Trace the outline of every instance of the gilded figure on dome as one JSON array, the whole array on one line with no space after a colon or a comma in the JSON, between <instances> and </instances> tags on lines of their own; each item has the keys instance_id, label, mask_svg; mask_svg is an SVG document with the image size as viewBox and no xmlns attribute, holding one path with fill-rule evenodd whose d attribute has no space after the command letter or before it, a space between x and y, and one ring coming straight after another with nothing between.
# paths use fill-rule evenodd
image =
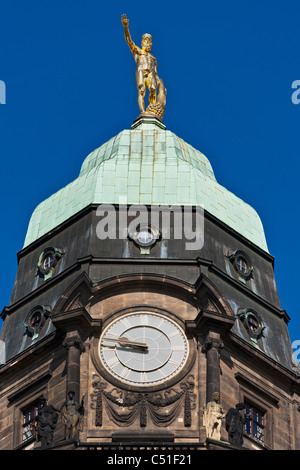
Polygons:
<instances>
[{"instance_id":1,"label":"gilded figure on dome","mask_svg":"<svg viewBox=\"0 0 300 470\"><path fill-rule=\"evenodd\" d=\"M158 77L157 70L157 59L150 53L152 46L152 36L147 33L143 35L140 49L132 40L129 30L129 21L126 15L122 14L121 20L124 27L124 33L126 41L132 53L137 66L135 75L138 92L138 105L142 115L154 115L160 119L163 117L166 103L166 92L167 92L162 79ZM149 89L149 105L145 111L145 97L146 89Z\"/></svg>"}]
</instances>

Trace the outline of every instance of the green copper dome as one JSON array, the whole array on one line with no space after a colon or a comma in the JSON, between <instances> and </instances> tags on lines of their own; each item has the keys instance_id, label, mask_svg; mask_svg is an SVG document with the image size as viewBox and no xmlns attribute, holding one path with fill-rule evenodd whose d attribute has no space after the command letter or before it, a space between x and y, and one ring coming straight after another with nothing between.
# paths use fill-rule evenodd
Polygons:
<instances>
[{"instance_id":1,"label":"green copper dome","mask_svg":"<svg viewBox=\"0 0 300 470\"><path fill-rule=\"evenodd\" d=\"M151 121L141 120L136 126L132 126L131 130L124 130L87 156L82 165L80 173L77 179L38 205L31 217L25 241L24 248L90 204L107 204L182 205L203 206L206 211L213 215L263 250L268 251L261 221L255 210L222 186L217 182L209 161L202 153L195 149L155 120Z\"/></svg>"}]
</instances>

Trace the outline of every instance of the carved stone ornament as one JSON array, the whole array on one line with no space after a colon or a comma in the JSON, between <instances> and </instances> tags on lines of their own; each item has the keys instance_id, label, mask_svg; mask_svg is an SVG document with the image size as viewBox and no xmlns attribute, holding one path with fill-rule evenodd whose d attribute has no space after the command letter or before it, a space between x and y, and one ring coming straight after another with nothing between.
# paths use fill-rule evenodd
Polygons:
<instances>
[{"instance_id":1,"label":"carved stone ornament","mask_svg":"<svg viewBox=\"0 0 300 470\"><path fill-rule=\"evenodd\" d=\"M81 353L84 352L85 352L85 347L80 337L78 336L71 336L73 337L69 337L65 338L62 344L62 345L68 349L71 347L76 347Z\"/></svg>"},{"instance_id":2,"label":"carved stone ornament","mask_svg":"<svg viewBox=\"0 0 300 470\"><path fill-rule=\"evenodd\" d=\"M92 402L90 407L96 411L95 418L95 426L103 426L103 411L104 407L111 420L117 425L121 427L131 426L138 418L141 427L147 427L149 417L156 426L165 427L169 426L183 411L185 427L190 427L192 423L192 416L191 412L195 407L196 395L193 393L194 389L194 378L191 374L186 380L180 383L178 387L151 393L142 393L122 390L117 388L113 388L107 383L101 380L99 376L95 375L95 379L92 384L94 391L91 395Z\"/></svg>"},{"instance_id":3,"label":"carved stone ornament","mask_svg":"<svg viewBox=\"0 0 300 470\"><path fill-rule=\"evenodd\" d=\"M82 398L80 403L76 402L74 399L75 392L69 390L68 396L60 411L61 413L62 420L65 426L65 439L75 439L77 442L79 438L79 431L83 430L84 403L84 395Z\"/></svg>"},{"instance_id":4,"label":"carved stone ornament","mask_svg":"<svg viewBox=\"0 0 300 470\"><path fill-rule=\"evenodd\" d=\"M214 401L208 402L204 408L203 421L206 431L207 438L209 438L217 440L221 440L221 431L222 419L226 418L223 408L219 403L219 394L217 391L213 396Z\"/></svg>"},{"instance_id":5,"label":"carved stone ornament","mask_svg":"<svg viewBox=\"0 0 300 470\"><path fill-rule=\"evenodd\" d=\"M243 443L243 431L245 420L244 414L239 413L245 409L245 403L239 403L233 408L229 409L226 415L226 429L228 433L228 440L230 444L236 447L242 447Z\"/></svg>"},{"instance_id":6,"label":"carved stone ornament","mask_svg":"<svg viewBox=\"0 0 300 470\"><path fill-rule=\"evenodd\" d=\"M202 349L201 349L204 354L206 354L209 349L214 348L216 348L220 353L220 350L224 347L224 343L221 340L209 338L202 347Z\"/></svg>"},{"instance_id":7,"label":"carved stone ornament","mask_svg":"<svg viewBox=\"0 0 300 470\"><path fill-rule=\"evenodd\" d=\"M58 420L58 416L59 410L57 410L51 405L47 405L47 400L42 396L39 401L38 408L38 414L36 418L36 440L41 442L42 447L48 447L53 445L53 433L55 429Z\"/></svg>"}]
</instances>

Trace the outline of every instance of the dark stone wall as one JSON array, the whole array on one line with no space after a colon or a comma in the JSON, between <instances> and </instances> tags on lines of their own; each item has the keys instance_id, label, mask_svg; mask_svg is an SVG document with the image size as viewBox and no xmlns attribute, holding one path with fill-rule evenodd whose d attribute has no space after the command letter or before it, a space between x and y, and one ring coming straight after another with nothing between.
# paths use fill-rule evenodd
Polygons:
<instances>
[{"instance_id":1,"label":"dark stone wall","mask_svg":"<svg viewBox=\"0 0 300 470\"><path fill-rule=\"evenodd\" d=\"M48 247L58 247L62 250L63 254L56 267L52 277L56 277L67 270L76 263L78 258L82 258L88 254L88 250L91 227L91 213L86 213L79 216L75 217L68 223L38 240L37 242L19 252L18 256L19 260L17 273L10 301L10 305L14 304L24 297L35 291L49 281L44 281L43 276L39 275L37 271L37 264L41 253Z\"/></svg>"},{"instance_id":2,"label":"dark stone wall","mask_svg":"<svg viewBox=\"0 0 300 470\"><path fill-rule=\"evenodd\" d=\"M95 207L90 207L18 253L19 265L9 307L5 308L2 315L4 319L0 340L5 342L6 363L1 365L0 407L1 449L11 449L20 446L22 410L44 393L49 403L60 408L66 397L71 357L64 345L64 328L56 330L52 321L57 325L67 322L81 310L81 314L97 322L107 322L111 315L141 305L149 308L163 309L184 322L194 322L202 307L214 309L214 305L205 306L209 282L213 286L215 295L228 304L224 319L235 319L233 327L221 338L224 343L220 350L220 358L206 355L203 349L206 339L206 330L188 332L194 352L188 371L194 378L193 406L191 410L191 426L185 426L184 420L172 422L168 428L179 440L205 442L206 434L202 419L209 379L220 386L221 403L226 411L241 400L250 399L266 410L266 447L277 449L298 448L300 443L294 437L299 421L297 382L291 360L291 346L287 328L287 316L281 307L274 277L272 256L251 244L207 213L204 225L204 246L196 251L185 249L185 240L165 240L158 241L151 249L150 254L141 254L140 247L131 240L99 240L96 229L99 221ZM86 395L84 428L81 440L110 440L113 432L120 431L118 425L112 423L109 415L104 413L102 428L95 424L96 409L91 406L95 376L100 373L93 361L92 353L97 346L99 330L85 330L82 334L85 346L75 359L80 391ZM24 322L29 312L38 305L48 306L54 313L52 319L50 314L35 340L28 334ZM37 273L36 265L42 251L49 247L61 247L62 254L50 278L46 280ZM228 256L236 250L241 250L249 256L255 269L250 280L241 279ZM241 308L257 311L265 325L261 335L253 340L240 316ZM128 430L142 433L138 419L131 427L123 429L123 436ZM64 430L60 420L54 438L61 442ZM158 432L158 426L149 419L146 430ZM180 378L173 388L180 391ZM83 307L77 297L83 292ZM223 424L222 439L228 438ZM128 284L120 282L122 277L129 278ZM108 391L116 385L107 381ZM250 447L256 445L250 440L245 444ZM205 278L208 284L203 283L203 296L201 282ZM199 305L196 300L199 285ZM72 286L77 285L71 297ZM216 317L224 315L217 310ZM103 288L104 280L109 287ZM209 367L213 373L208 374Z\"/></svg>"},{"instance_id":3,"label":"dark stone wall","mask_svg":"<svg viewBox=\"0 0 300 470\"><path fill-rule=\"evenodd\" d=\"M201 273L210 278L230 305L234 314L237 314L240 308L252 308L262 315L267 327L255 346L260 348L269 356L288 367L292 366L290 359L290 343L284 314L282 313L274 276L272 256L253 245L207 213L204 222L204 244L200 250L186 250L185 243L189 240L174 240L173 226L171 226L170 240L158 240L148 254L141 254L140 247L130 238L122 240L99 240L97 233L97 225L101 219L97 214L96 207L91 206L70 219L66 223L19 252L19 265L9 307L5 310L3 326L0 339L6 342L6 361L30 346L32 341L26 334L24 321L29 312L37 305L49 305L53 309L61 296L67 288L84 270L93 283L128 274L153 274L171 277L194 286ZM48 247L60 247L62 254L51 278L45 280L38 272L36 267L40 254ZM251 279L245 281L240 279L228 255L237 250L243 250L251 259L255 270ZM249 335L238 320L235 327L235 332L249 342ZM54 328L49 319L38 339L51 332Z\"/></svg>"},{"instance_id":4,"label":"dark stone wall","mask_svg":"<svg viewBox=\"0 0 300 470\"><path fill-rule=\"evenodd\" d=\"M20 299L34 291L45 282L42 277L38 275L36 266L41 252L48 247L60 247L64 253L58 263L53 276L57 276L71 267L80 259L87 256L103 259L124 259L145 260L146 262L150 259L169 260L191 260L199 257L211 262L226 275L239 282L239 277L228 257L229 254L237 250L245 251L250 257L255 270L251 279L245 282L248 289L280 309L280 304L274 277L273 262L273 257L257 248L211 216L207 215L204 222L204 244L200 250L185 250L187 239L175 240L172 226L169 240L161 239L152 247L149 255L140 253L140 249L131 239L119 240L99 240L96 233L97 225L101 219L96 213L96 208L82 212L61 227L36 242L19 253L19 264L10 304L14 304ZM177 268L173 267L174 277L178 276L188 282L194 283L194 272L190 272L184 265ZM162 268L158 265L151 264L154 273L156 268L161 272ZM124 264L121 271L124 273L129 265Z\"/></svg>"}]
</instances>

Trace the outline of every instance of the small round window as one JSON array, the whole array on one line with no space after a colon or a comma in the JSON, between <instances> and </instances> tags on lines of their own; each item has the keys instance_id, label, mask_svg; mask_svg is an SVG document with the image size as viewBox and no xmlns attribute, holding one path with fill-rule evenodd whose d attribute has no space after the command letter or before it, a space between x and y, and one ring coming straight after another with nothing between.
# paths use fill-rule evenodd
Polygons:
<instances>
[{"instance_id":1,"label":"small round window","mask_svg":"<svg viewBox=\"0 0 300 470\"><path fill-rule=\"evenodd\" d=\"M265 327L264 323L258 313L251 309L247 309L238 314L240 319L243 323L251 338L257 339L262 333Z\"/></svg>"},{"instance_id":2,"label":"small round window","mask_svg":"<svg viewBox=\"0 0 300 470\"><path fill-rule=\"evenodd\" d=\"M150 250L161 236L159 230L150 225L142 224L137 227L137 231L133 233L129 233L128 235L135 243L140 249L141 254L149 254Z\"/></svg>"},{"instance_id":3,"label":"small round window","mask_svg":"<svg viewBox=\"0 0 300 470\"><path fill-rule=\"evenodd\" d=\"M41 267L42 265L43 270L49 272L49 271L53 265L54 261L54 257L53 253L47 253L42 260Z\"/></svg>"},{"instance_id":4,"label":"small round window","mask_svg":"<svg viewBox=\"0 0 300 470\"><path fill-rule=\"evenodd\" d=\"M25 326L27 330L27 333L34 339L38 336L41 330L45 324L48 317L50 313L50 307L47 308L42 306L37 306L29 312L24 323Z\"/></svg>"},{"instance_id":5,"label":"small round window","mask_svg":"<svg viewBox=\"0 0 300 470\"><path fill-rule=\"evenodd\" d=\"M33 314L32 315L30 319L30 326L32 330L36 330L40 327L42 319L42 312L40 311L38 311Z\"/></svg>"},{"instance_id":6,"label":"small round window","mask_svg":"<svg viewBox=\"0 0 300 470\"><path fill-rule=\"evenodd\" d=\"M250 258L245 252L238 250L230 255L229 258L233 264L233 266L238 273L241 279L246 280L250 279L254 270L251 259Z\"/></svg>"},{"instance_id":7,"label":"small round window","mask_svg":"<svg viewBox=\"0 0 300 470\"><path fill-rule=\"evenodd\" d=\"M58 261L62 255L61 251L55 248L48 247L41 253L37 264L38 272L43 276L45 280L52 276L54 269L57 265Z\"/></svg>"},{"instance_id":8,"label":"small round window","mask_svg":"<svg viewBox=\"0 0 300 470\"><path fill-rule=\"evenodd\" d=\"M148 229L143 229L137 234L137 238L140 243L144 245L152 244L154 237L153 233Z\"/></svg>"},{"instance_id":9,"label":"small round window","mask_svg":"<svg viewBox=\"0 0 300 470\"><path fill-rule=\"evenodd\" d=\"M236 261L237 268L240 273L245 274L246 274L249 268L247 262L243 257L239 256Z\"/></svg>"},{"instance_id":10,"label":"small round window","mask_svg":"<svg viewBox=\"0 0 300 470\"><path fill-rule=\"evenodd\" d=\"M255 333L257 333L260 327L260 324L258 319L257 316L252 313L248 313L247 320L249 330L250 330Z\"/></svg>"}]
</instances>

